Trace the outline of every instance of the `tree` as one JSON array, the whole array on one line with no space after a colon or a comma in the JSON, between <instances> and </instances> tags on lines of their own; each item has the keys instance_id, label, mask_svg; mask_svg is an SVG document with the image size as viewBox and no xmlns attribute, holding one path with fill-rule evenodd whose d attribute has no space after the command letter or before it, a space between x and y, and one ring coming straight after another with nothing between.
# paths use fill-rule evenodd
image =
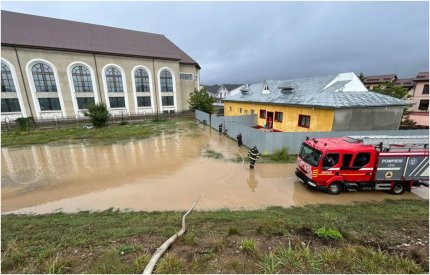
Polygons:
<instances>
[{"instance_id":1,"label":"tree","mask_svg":"<svg viewBox=\"0 0 430 275\"><path fill-rule=\"evenodd\" d=\"M363 83L365 79L366 78L362 72L360 72L358 76L359 80L360 79Z\"/></svg>"},{"instance_id":2,"label":"tree","mask_svg":"<svg viewBox=\"0 0 430 275\"><path fill-rule=\"evenodd\" d=\"M208 91L207 88L203 88L199 90L195 89L190 95L190 99L188 101L191 110L196 111L194 110L198 110L211 114L215 112L215 106L212 104L216 102L216 99L210 96Z\"/></svg>"},{"instance_id":3,"label":"tree","mask_svg":"<svg viewBox=\"0 0 430 275\"><path fill-rule=\"evenodd\" d=\"M373 91L378 93L390 96L397 98L402 99L406 98L408 94L408 90L406 88L399 86L394 85L392 82L385 82L385 83L378 85L374 87Z\"/></svg>"},{"instance_id":4,"label":"tree","mask_svg":"<svg viewBox=\"0 0 430 275\"><path fill-rule=\"evenodd\" d=\"M104 127L110 115L105 104L101 103L97 104L95 104L87 105L86 107L88 111L85 112L84 115L90 117L90 120L93 126L97 128Z\"/></svg>"}]
</instances>

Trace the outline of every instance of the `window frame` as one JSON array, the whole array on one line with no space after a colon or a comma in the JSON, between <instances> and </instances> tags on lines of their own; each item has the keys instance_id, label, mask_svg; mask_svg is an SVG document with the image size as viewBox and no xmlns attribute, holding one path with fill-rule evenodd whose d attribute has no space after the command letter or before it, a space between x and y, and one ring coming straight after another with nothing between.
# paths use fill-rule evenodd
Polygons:
<instances>
[{"instance_id":1,"label":"window frame","mask_svg":"<svg viewBox=\"0 0 430 275\"><path fill-rule=\"evenodd\" d=\"M104 75L106 83L107 93L125 93L123 75L120 69L114 66L108 66L104 71ZM113 74L108 76L108 72L111 71L112 69ZM116 74L117 71L120 74ZM112 81L109 80L112 79Z\"/></svg>"},{"instance_id":2,"label":"window frame","mask_svg":"<svg viewBox=\"0 0 430 275\"><path fill-rule=\"evenodd\" d=\"M14 80L12 70L8 64L2 60L1 62L2 66L1 71L1 92L10 93L16 93L17 91ZM9 87L12 87L12 89L8 90L6 90L6 85L4 85L5 81L7 81ZM4 68L5 66L7 69L7 70Z\"/></svg>"},{"instance_id":3,"label":"window frame","mask_svg":"<svg viewBox=\"0 0 430 275\"><path fill-rule=\"evenodd\" d=\"M172 95L165 95L163 96L162 97L162 101L161 103L163 107L170 107L174 106L174 96ZM164 102L166 97L166 100L166 101L170 101L171 100L167 100L168 97L170 99L171 97L172 105L165 105Z\"/></svg>"},{"instance_id":4,"label":"window frame","mask_svg":"<svg viewBox=\"0 0 430 275\"><path fill-rule=\"evenodd\" d=\"M1 98L1 107L4 107L3 106L3 102L5 102L5 107L6 106L11 106L7 104L6 103L8 101L16 101L15 108L17 105L18 109L19 110L11 110L3 111L3 108L1 109L1 113L3 114L14 113L21 113L21 106L19 100L19 98Z\"/></svg>"},{"instance_id":5,"label":"window frame","mask_svg":"<svg viewBox=\"0 0 430 275\"><path fill-rule=\"evenodd\" d=\"M161 70L159 78L160 82L160 89L161 93L172 93L174 92L173 83L173 78L172 74L169 70L165 69L164 69L162 70ZM170 77L166 76L163 76L163 73L167 74L166 73L170 75ZM165 89L167 90L162 90Z\"/></svg>"},{"instance_id":6,"label":"window frame","mask_svg":"<svg viewBox=\"0 0 430 275\"><path fill-rule=\"evenodd\" d=\"M140 108L145 108L152 107L151 98L150 96L139 96L135 97L137 98L137 107ZM147 101L149 101L149 105L144 105L140 106L139 103L140 103L139 98L142 98L143 99L142 102L145 103L145 99L143 98L147 98Z\"/></svg>"},{"instance_id":7,"label":"window frame","mask_svg":"<svg viewBox=\"0 0 430 275\"><path fill-rule=\"evenodd\" d=\"M298 123L298 127L306 128L309 129L310 127L311 116L307 115L299 114ZM305 123L306 121L307 118L308 120L308 125L302 125L302 118L305 118Z\"/></svg>"},{"instance_id":8,"label":"window frame","mask_svg":"<svg viewBox=\"0 0 430 275\"><path fill-rule=\"evenodd\" d=\"M71 67L71 76L73 84L74 92L77 93L85 93L83 92L91 93L95 93L94 88L92 81L93 81L91 72L88 68L88 67L82 64L76 64ZM88 86L89 90L84 90L83 88ZM76 73L75 70L77 68L79 69L79 73ZM88 85L86 85L82 83L86 83ZM84 70L86 70L85 74ZM79 83L76 82L79 81ZM85 76L85 81L84 79Z\"/></svg>"},{"instance_id":9,"label":"window frame","mask_svg":"<svg viewBox=\"0 0 430 275\"><path fill-rule=\"evenodd\" d=\"M89 104L95 104L95 98L93 97L76 97L76 102L78 110L87 110L87 108L80 108L79 105L80 105L79 103L79 99L84 99L89 100L87 99L92 99L93 102Z\"/></svg>"},{"instance_id":10,"label":"window frame","mask_svg":"<svg viewBox=\"0 0 430 275\"><path fill-rule=\"evenodd\" d=\"M422 94L429 94L429 84L424 84L422 92Z\"/></svg>"},{"instance_id":11,"label":"window frame","mask_svg":"<svg viewBox=\"0 0 430 275\"><path fill-rule=\"evenodd\" d=\"M43 62L39 61L31 65L30 72L32 76L33 84L35 88L35 92L37 93L48 92L53 92L58 93L58 86L54 71L51 65L47 64ZM40 71L41 72L38 72L38 68L35 67L39 65ZM55 86L55 90L51 88ZM53 81L54 85L51 85ZM41 89L44 88L43 90Z\"/></svg>"},{"instance_id":12,"label":"window frame","mask_svg":"<svg viewBox=\"0 0 430 275\"><path fill-rule=\"evenodd\" d=\"M127 107L126 102L126 100L124 96L120 96L120 97L109 97L109 103L110 109L123 109ZM118 98L121 98L124 102L124 106L122 107L112 107L112 101L113 103L112 99L113 99L115 98L115 102L117 106L118 100Z\"/></svg>"},{"instance_id":13,"label":"window frame","mask_svg":"<svg viewBox=\"0 0 430 275\"><path fill-rule=\"evenodd\" d=\"M40 110L43 112L57 112L62 110L61 105L60 98L56 97L50 97L48 98L37 98ZM59 109L42 109L41 99L42 101L46 100L47 101L49 106L52 107L53 105L53 100L58 100L58 103Z\"/></svg>"},{"instance_id":14,"label":"window frame","mask_svg":"<svg viewBox=\"0 0 430 275\"><path fill-rule=\"evenodd\" d=\"M419 102L418 106L418 110L421 111L428 112L429 106L429 99L421 99ZM422 102L426 102L427 100L427 108L423 109L421 107L422 105L421 104Z\"/></svg>"},{"instance_id":15,"label":"window frame","mask_svg":"<svg viewBox=\"0 0 430 275\"><path fill-rule=\"evenodd\" d=\"M179 73L180 75L180 80L186 80L190 81L194 80L194 75L193 73L189 73L181 72ZM191 78L190 78L187 76L191 76Z\"/></svg>"},{"instance_id":16,"label":"window frame","mask_svg":"<svg viewBox=\"0 0 430 275\"><path fill-rule=\"evenodd\" d=\"M133 74L134 76L135 92L138 92L151 93L150 77L149 73L143 68L141 67L135 69ZM141 72L139 71L144 72L140 75L137 75L137 72ZM139 90L139 87L143 88L143 90ZM140 84L139 86L138 84L138 79ZM146 75L146 81L145 78L145 73Z\"/></svg>"},{"instance_id":17,"label":"window frame","mask_svg":"<svg viewBox=\"0 0 430 275\"><path fill-rule=\"evenodd\" d=\"M338 152L328 152L323 156L322 165L322 169L325 170L329 170L329 169L334 167L339 164L340 158L341 158L341 154ZM329 155L337 155L337 159L332 159L336 162L333 164L324 165L326 164L325 162Z\"/></svg>"},{"instance_id":18,"label":"window frame","mask_svg":"<svg viewBox=\"0 0 430 275\"><path fill-rule=\"evenodd\" d=\"M259 118L262 119L266 119L267 117L267 111L264 109L260 109L259 112ZM265 115L262 115L263 114Z\"/></svg>"},{"instance_id":19,"label":"window frame","mask_svg":"<svg viewBox=\"0 0 430 275\"><path fill-rule=\"evenodd\" d=\"M279 112L275 111L274 118L274 122L283 122L283 112ZM280 120L277 118L278 114L280 114Z\"/></svg>"}]
</instances>

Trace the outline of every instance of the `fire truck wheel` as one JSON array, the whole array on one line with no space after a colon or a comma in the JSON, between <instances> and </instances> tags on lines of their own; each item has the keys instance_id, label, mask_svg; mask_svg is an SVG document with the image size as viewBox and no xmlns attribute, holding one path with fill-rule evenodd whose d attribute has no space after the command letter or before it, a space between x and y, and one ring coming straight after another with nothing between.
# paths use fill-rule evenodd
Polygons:
<instances>
[{"instance_id":1,"label":"fire truck wheel","mask_svg":"<svg viewBox=\"0 0 430 275\"><path fill-rule=\"evenodd\" d=\"M391 193L395 195L399 195L403 193L404 193L405 189L405 188L404 184L400 183L395 183L392 188L391 191Z\"/></svg>"},{"instance_id":2,"label":"fire truck wheel","mask_svg":"<svg viewBox=\"0 0 430 275\"><path fill-rule=\"evenodd\" d=\"M334 182L330 184L327 190L328 193L334 195L338 195L341 191L341 184L338 182Z\"/></svg>"}]
</instances>

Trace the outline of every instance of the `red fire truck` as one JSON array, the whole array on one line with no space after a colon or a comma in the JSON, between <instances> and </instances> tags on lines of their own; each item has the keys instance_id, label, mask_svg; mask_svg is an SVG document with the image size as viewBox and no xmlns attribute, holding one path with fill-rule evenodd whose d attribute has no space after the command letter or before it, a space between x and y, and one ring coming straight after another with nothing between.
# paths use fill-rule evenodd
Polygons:
<instances>
[{"instance_id":1,"label":"red fire truck","mask_svg":"<svg viewBox=\"0 0 430 275\"><path fill-rule=\"evenodd\" d=\"M428 146L429 136L350 136L337 138L306 138L297 157L297 164L296 175L301 182L312 188L325 191L330 194L338 194L343 191L374 190L386 190L397 195L402 194L405 190L410 191L412 187L424 185L428 187L429 175L429 153Z\"/></svg>"}]
</instances>

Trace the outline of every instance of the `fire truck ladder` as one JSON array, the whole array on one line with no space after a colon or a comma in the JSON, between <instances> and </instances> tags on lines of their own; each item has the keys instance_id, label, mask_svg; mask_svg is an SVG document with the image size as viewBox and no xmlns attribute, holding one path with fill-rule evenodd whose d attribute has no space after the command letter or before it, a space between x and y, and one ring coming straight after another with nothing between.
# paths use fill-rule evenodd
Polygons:
<instances>
[{"instance_id":1,"label":"fire truck ladder","mask_svg":"<svg viewBox=\"0 0 430 275\"><path fill-rule=\"evenodd\" d=\"M373 145L378 146L382 151L382 148L387 149L395 148L398 149L409 149L407 150L416 149L420 149L424 148L427 149L429 144L429 136L388 136L348 136L348 138L353 139L364 144L369 145Z\"/></svg>"}]
</instances>

